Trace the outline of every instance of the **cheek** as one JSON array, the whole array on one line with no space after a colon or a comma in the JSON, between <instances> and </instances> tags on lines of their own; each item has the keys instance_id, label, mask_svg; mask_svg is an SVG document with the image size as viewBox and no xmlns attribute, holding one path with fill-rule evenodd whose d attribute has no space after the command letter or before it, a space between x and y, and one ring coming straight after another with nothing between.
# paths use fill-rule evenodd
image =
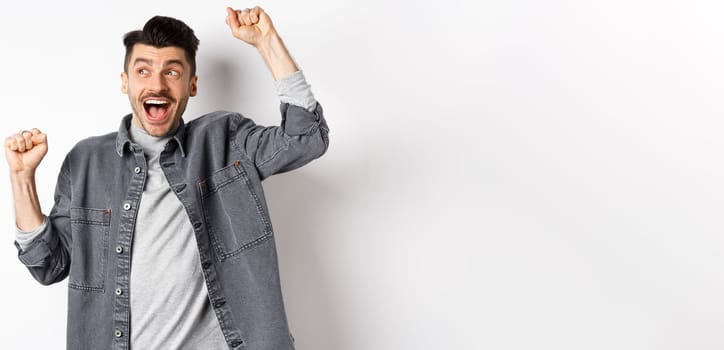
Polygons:
<instances>
[{"instance_id":1,"label":"cheek","mask_svg":"<svg viewBox=\"0 0 724 350\"><path fill-rule=\"evenodd\" d=\"M176 92L176 96L180 99L186 99L190 96L193 96L193 89L187 86L180 86L175 90Z\"/></svg>"},{"instance_id":2,"label":"cheek","mask_svg":"<svg viewBox=\"0 0 724 350\"><path fill-rule=\"evenodd\" d=\"M129 99L134 100L137 95L134 89L129 87L128 86L126 94L128 95Z\"/></svg>"}]
</instances>

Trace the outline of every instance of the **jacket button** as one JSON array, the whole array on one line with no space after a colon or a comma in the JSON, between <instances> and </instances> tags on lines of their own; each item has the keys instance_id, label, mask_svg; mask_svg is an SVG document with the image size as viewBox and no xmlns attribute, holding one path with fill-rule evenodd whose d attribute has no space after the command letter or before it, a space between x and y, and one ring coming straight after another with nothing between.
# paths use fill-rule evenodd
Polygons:
<instances>
[{"instance_id":1,"label":"jacket button","mask_svg":"<svg viewBox=\"0 0 724 350\"><path fill-rule=\"evenodd\" d=\"M114 336L117 338L118 338L122 337L123 333L119 330L117 328L114 332Z\"/></svg>"},{"instance_id":2,"label":"jacket button","mask_svg":"<svg viewBox=\"0 0 724 350\"><path fill-rule=\"evenodd\" d=\"M116 246L115 250L117 254L121 254L123 252L123 248L120 246Z\"/></svg>"},{"instance_id":3,"label":"jacket button","mask_svg":"<svg viewBox=\"0 0 724 350\"><path fill-rule=\"evenodd\" d=\"M225 302L223 301L218 301L214 303L214 307L217 308L219 308L225 304Z\"/></svg>"},{"instance_id":4,"label":"jacket button","mask_svg":"<svg viewBox=\"0 0 724 350\"><path fill-rule=\"evenodd\" d=\"M134 173L135 173L137 174L141 172L141 168L139 167L135 167L134 169Z\"/></svg>"},{"instance_id":5,"label":"jacket button","mask_svg":"<svg viewBox=\"0 0 724 350\"><path fill-rule=\"evenodd\" d=\"M122 290L119 288L118 288L115 290L115 294L119 296L122 295Z\"/></svg>"},{"instance_id":6,"label":"jacket button","mask_svg":"<svg viewBox=\"0 0 724 350\"><path fill-rule=\"evenodd\" d=\"M241 345L242 343L243 345L243 341L237 340L236 340L231 343L231 347L237 347Z\"/></svg>"},{"instance_id":7,"label":"jacket button","mask_svg":"<svg viewBox=\"0 0 724 350\"><path fill-rule=\"evenodd\" d=\"M197 222L193 224L194 229L198 229L203 225L199 222Z\"/></svg>"},{"instance_id":8,"label":"jacket button","mask_svg":"<svg viewBox=\"0 0 724 350\"><path fill-rule=\"evenodd\" d=\"M131 204L129 203L124 203L123 205L123 209L126 210L130 210L131 206Z\"/></svg>"}]
</instances>

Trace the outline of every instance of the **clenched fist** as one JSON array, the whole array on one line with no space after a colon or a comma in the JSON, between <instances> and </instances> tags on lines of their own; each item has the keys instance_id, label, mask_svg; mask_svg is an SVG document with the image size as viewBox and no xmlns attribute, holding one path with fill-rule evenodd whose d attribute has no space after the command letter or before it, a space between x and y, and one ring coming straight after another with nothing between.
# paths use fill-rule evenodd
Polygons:
<instances>
[{"instance_id":1,"label":"clenched fist","mask_svg":"<svg viewBox=\"0 0 724 350\"><path fill-rule=\"evenodd\" d=\"M36 128L29 131L24 131L7 137L5 141L5 154L11 173L24 173L33 174L39 164L48 151L47 136Z\"/></svg>"},{"instance_id":2,"label":"clenched fist","mask_svg":"<svg viewBox=\"0 0 724 350\"><path fill-rule=\"evenodd\" d=\"M251 45L257 47L262 40L269 37L275 33L275 29L269 16L259 7L257 6L251 9L235 10L227 6L227 13L226 22L235 37Z\"/></svg>"}]
</instances>

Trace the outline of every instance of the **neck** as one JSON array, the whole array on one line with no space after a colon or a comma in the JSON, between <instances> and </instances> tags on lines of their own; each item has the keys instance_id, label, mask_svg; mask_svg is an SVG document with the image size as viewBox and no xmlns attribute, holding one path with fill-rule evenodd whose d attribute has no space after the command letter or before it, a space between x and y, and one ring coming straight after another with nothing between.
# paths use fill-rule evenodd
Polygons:
<instances>
[{"instance_id":1,"label":"neck","mask_svg":"<svg viewBox=\"0 0 724 350\"><path fill-rule=\"evenodd\" d=\"M137 125L134 120L129 129L129 138L135 143L141 146L146 154L152 155L160 153L163 149L168 141L176 130L176 127L170 132L167 135L159 137L148 134L143 128Z\"/></svg>"}]
</instances>

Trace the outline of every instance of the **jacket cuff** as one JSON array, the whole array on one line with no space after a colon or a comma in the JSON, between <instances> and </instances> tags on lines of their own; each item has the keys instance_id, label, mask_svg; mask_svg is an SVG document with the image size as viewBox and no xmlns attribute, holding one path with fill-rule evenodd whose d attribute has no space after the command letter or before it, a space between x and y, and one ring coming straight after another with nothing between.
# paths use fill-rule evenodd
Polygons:
<instances>
[{"instance_id":1,"label":"jacket cuff","mask_svg":"<svg viewBox=\"0 0 724 350\"><path fill-rule=\"evenodd\" d=\"M317 103L313 111L311 112L304 108L299 106L287 103L282 103L281 108L282 121L281 125L283 130L287 135L294 136L310 135L315 133L321 125L324 129L326 125L323 115L323 110L321 104Z\"/></svg>"},{"instance_id":2,"label":"jacket cuff","mask_svg":"<svg viewBox=\"0 0 724 350\"><path fill-rule=\"evenodd\" d=\"M33 230L29 231L24 231L18 228L17 227L15 233L16 241L21 248L25 249L29 247L34 239L40 235L46 227L48 223L48 219L47 216L43 215L43 222L40 226Z\"/></svg>"},{"instance_id":3,"label":"jacket cuff","mask_svg":"<svg viewBox=\"0 0 724 350\"><path fill-rule=\"evenodd\" d=\"M28 245L24 247L16 240L15 245L18 250L18 258L25 266L32 267L45 266L54 249L58 246L58 237L53 232L52 227L53 226L46 222L43 226L40 232Z\"/></svg>"}]
</instances>

